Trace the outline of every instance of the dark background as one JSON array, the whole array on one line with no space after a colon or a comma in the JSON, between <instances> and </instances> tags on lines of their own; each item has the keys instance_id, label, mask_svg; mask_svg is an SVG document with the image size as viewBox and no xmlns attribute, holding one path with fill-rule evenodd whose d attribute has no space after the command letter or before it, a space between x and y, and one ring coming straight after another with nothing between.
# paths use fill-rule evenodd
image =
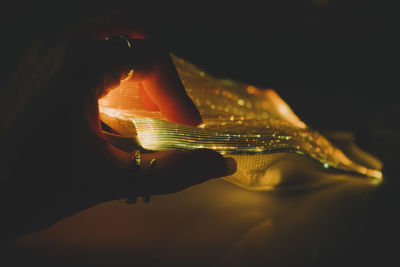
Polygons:
<instances>
[{"instance_id":1,"label":"dark background","mask_svg":"<svg viewBox=\"0 0 400 267\"><path fill-rule=\"evenodd\" d=\"M141 9L158 25L163 39L175 54L201 67L212 74L275 89L307 124L319 130L345 130L357 133L357 143L383 160L385 164L385 183L376 194L366 215L365 234L351 246L338 252L335 258L321 259L320 265L370 265L393 266L399 263L397 255L399 239L398 197L397 190L399 173L396 167L400 142L398 118L400 114L398 104L398 87L395 39L398 34L395 9L381 1L291 0L287 1L268 1L255 5L249 2L232 5L194 1L183 4L156 4L130 3L126 7ZM4 86L14 67L31 41L56 31L60 31L126 4L110 0L106 3L100 2L75 4L63 2L41 4L33 2L3 5L0 12L1 60L0 85Z\"/></svg>"},{"instance_id":2,"label":"dark background","mask_svg":"<svg viewBox=\"0 0 400 267\"><path fill-rule=\"evenodd\" d=\"M12 70L15 63L32 40L80 23L86 20L124 6L143 11L160 30L163 39L175 54L188 60L217 75L247 82L264 87L274 88L307 123L325 128L336 129L340 128L352 130L360 125L360 121L376 114L383 107L397 104L396 92L399 83L394 81L394 41L397 35L395 10L381 1L371 1L305 0L291 0L289 1L263 1L255 6L253 3L227 4L188 1L184 4L170 3L161 5L156 2L149 4L144 1L129 2L103 1L75 4L69 2L57 1L40 4L34 1L2 7L0 19L2 49L0 53L2 69L0 76L0 82L5 81Z\"/></svg>"}]
</instances>

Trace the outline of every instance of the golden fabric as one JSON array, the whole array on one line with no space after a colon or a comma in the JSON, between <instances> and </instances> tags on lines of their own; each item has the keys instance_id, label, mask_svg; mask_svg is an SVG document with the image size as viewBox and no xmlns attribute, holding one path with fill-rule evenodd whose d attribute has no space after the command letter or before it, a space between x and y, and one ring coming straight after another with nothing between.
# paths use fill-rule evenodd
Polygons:
<instances>
[{"instance_id":1,"label":"golden fabric","mask_svg":"<svg viewBox=\"0 0 400 267\"><path fill-rule=\"evenodd\" d=\"M324 169L334 169L362 175L369 178L374 183L379 183L383 177L380 170L368 168L354 162L319 133L311 129L297 117L276 92L270 89L264 90L248 85L229 80L217 79L207 74L195 66L181 59L173 57L179 74L188 93L201 113L204 123L197 127L187 126L166 121L160 112L151 112L144 109L139 100L137 83L130 81L124 81L117 89L113 90L104 98L99 101L100 115L102 120L125 137L110 136L110 140L117 146L129 150L137 146L143 149L154 151L203 148L215 149L225 155L235 158L238 164L238 169L235 174L224 179L240 186L254 190L266 190L275 188L282 181L276 181L271 173L267 174L269 167L283 154L287 155L287 152L303 155L311 158L322 164Z\"/></svg>"}]
</instances>

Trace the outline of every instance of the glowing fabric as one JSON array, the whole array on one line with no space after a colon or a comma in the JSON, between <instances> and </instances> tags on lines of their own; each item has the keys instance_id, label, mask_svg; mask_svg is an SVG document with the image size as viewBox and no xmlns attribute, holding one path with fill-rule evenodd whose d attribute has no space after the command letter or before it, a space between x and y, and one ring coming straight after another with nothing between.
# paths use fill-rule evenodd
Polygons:
<instances>
[{"instance_id":1,"label":"glowing fabric","mask_svg":"<svg viewBox=\"0 0 400 267\"><path fill-rule=\"evenodd\" d=\"M295 115L287 104L272 90L262 90L252 86L228 80L217 79L207 74L193 65L181 59L174 57L176 67L188 93L201 113L204 123L198 127L187 126L176 123L169 122L158 112L151 112L144 109L139 100L137 83L130 81L122 82L120 87L112 91L104 98L99 101L100 115L102 120L112 128L122 134L125 138L113 136L113 140L121 147L122 142L127 150L132 149L135 145L147 150L157 151L168 150L184 150L200 148L208 148L217 150L225 155L235 158L238 164L238 171L225 179L239 186L255 190L267 190L276 186L276 181L266 176L266 172L276 158L277 152L289 152L303 155L319 161L325 169L331 168L343 171L363 175L377 181L382 179L381 171L367 168L352 161L318 132L312 130Z\"/></svg>"}]
</instances>

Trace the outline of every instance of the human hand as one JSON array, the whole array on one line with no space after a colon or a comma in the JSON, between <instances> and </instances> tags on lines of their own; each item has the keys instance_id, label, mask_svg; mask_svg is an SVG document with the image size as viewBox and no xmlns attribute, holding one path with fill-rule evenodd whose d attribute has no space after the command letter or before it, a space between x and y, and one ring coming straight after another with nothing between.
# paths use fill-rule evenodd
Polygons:
<instances>
[{"instance_id":1,"label":"human hand","mask_svg":"<svg viewBox=\"0 0 400 267\"><path fill-rule=\"evenodd\" d=\"M65 217L102 202L127 197L129 193L127 189L132 179L140 177L146 170L136 171L132 164L131 155L116 148L106 141L102 133L99 120L97 99L116 87L128 72L130 63L124 43L103 41L108 35L125 34L133 38L152 38L151 34L142 27L143 23L137 18L127 20L115 17L94 22L68 33L37 43L30 48L10 84L4 91L1 98L0 153L0 164L2 172L1 207L4 211L0 233L1 239L8 239L46 227ZM197 126L202 120L196 108L186 93L168 53L154 41L148 47L144 47L138 58L135 79L141 81L140 91L143 105L150 109L159 109L166 118L175 122ZM147 189L153 194L163 194L176 192L209 179L229 175L237 168L233 159L226 159L220 154L212 150L200 149L191 151L169 151L142 155L142 166L147 166L154 157L157 162L147 182Z\"/></svg>"}]
</instances>

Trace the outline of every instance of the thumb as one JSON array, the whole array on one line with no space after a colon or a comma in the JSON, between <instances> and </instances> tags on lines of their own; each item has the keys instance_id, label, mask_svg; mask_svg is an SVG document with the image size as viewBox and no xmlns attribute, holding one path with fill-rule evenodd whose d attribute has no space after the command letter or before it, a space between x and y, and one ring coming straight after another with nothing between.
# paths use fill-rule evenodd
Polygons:
<instances>
[{"instance_id":1,"label":"thumb","mask_svg":"<svg viewBox=\"0 0 400 267\"><path fill-rule=\"evenodd\" d=\"M219 153L213 150L205 149L198 149L189 151L167 151L143 155L144 161L141 174L146 180L147 189L150 194L165 194L177 192L194 185L196 185L211 179L231 175L236 171L236 163L234 159L229 157L225 158ZM157 161L151 170L148 170L148 162L155 159Z\"/></svg>"},{"instance_id":2,"label":"thumb","mask_svg":"<svg viewBox=\"0 0 400 267\"><path fill-rule=\"evenodd\" d=\"M133 188L134 191L139 192L145 191L153 195L167 194L178 192L187 188L201 183L213 178L227 176L233 174L236 170L236 161L232 158L226 158L216 151L208 149L199 149L187 151L166 151L147 154L142 154L139 169L134 168L134 163L131 159L131 154L117 149L113 147L112 152L116 160L114 165L116 169L115 173L119 173L119 177L113 176L111 183L115 183L116 177L119 181L120 187L118 194L118 198L124 198L131 194L132 184L140 184L146 188ZM151 161L155 162L151 170L149 166ZM141 183L134 183L140 179Z\"/></svg>"}]
</instances>

